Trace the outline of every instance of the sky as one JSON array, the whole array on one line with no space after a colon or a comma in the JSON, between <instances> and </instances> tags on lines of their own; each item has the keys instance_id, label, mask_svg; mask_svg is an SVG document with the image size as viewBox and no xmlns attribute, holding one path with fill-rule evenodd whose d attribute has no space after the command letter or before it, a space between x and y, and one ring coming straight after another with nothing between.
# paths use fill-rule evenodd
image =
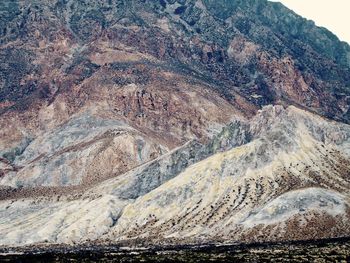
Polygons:
<instances>
[{"instance_id":1,"label":"sky","mask_svg":"<svg viewBox=\"0 0 350 263\"><path fill-rule=\"evenodd\" d=\"M319 26L325 27L335 34L340 40L348 42L350 45L350 0L270 0L276 2L280 2L298 14L308 19L312 20Z\"/></svg>"}]
</instances>

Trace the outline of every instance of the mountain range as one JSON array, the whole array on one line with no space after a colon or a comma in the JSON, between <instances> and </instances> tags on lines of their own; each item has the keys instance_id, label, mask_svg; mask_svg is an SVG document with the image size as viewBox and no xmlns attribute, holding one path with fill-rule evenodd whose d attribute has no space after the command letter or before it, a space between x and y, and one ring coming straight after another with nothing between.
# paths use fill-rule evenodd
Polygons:
<instances>
[{"instance_id":1,"label":"mountain range","mask_svg":"<svg viewBox=\"0 0 350 263\"><path fill-rule=\"evenodd\" d=\"M19 246L35 244L90 243L109 242L134 246L158 244L184 244L285 241L342 237L350 234L350 47L325 28L321 28L278 3L258 0L1 0L0 8L0 246Z\"/></svg>"}]
</instances>

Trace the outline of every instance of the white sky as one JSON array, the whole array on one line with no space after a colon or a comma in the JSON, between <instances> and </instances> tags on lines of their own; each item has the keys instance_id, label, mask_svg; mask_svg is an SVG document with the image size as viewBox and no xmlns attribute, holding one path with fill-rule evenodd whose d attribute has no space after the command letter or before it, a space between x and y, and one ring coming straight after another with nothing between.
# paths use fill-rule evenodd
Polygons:
<instances>
[{"instance_id":1,"label":"white sky","mask_svg":"<svg viewBox=\"0 0 350 263\"><path fill-rule=\"evenodd\" d=\"M276 2L280 2L298 14L308 19L312 20L319 26L325 27L335 34L341 40L350 43L350 0L270 0Z\"/></svg>"}]
</instances>

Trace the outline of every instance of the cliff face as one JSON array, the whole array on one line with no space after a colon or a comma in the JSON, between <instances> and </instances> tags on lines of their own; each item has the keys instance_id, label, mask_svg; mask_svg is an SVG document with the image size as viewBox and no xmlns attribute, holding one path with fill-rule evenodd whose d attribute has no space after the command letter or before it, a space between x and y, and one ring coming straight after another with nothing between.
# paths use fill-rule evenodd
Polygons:
<instances>
[{"instance_id":1,"label":"cliff face","mask_svg":"<svg viewBox=\"0 0 350 263\"><path fill-rule=\"evenodd\" d=\"M336 38L332 33L300 17L280 4L259 0L158 0L117 0L81 1L63 0L47 1L25 0L15 1L5 0L0 3L0 151L0 244L8 245L41 242L64 242L108 239L114 241L144 239L148 242L172 242L235 241L305 239L349 235L349 197L350 47Z\"/></svg>"}]
</instances>

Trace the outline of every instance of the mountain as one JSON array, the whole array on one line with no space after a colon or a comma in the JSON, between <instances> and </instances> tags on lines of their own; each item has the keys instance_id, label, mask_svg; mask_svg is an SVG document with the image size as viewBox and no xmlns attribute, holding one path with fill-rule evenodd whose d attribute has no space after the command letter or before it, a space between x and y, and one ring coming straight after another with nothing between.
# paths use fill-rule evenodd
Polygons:
<instances>
[{"instance_id":1,"label":"mountain","mask_svg":"<svg viewBox=\"0 0 350 263\"><path fill-rule=\"evenodd\" d=\"M0 7L0 245L9 246L48 243L112 242L131 245L208 243L213 242L260 242L330 238L350 235L350 45L340 41L330 32L299 16L281 4L260 0L80 0L2 0Z\"/></svg>"}]
</instances>

